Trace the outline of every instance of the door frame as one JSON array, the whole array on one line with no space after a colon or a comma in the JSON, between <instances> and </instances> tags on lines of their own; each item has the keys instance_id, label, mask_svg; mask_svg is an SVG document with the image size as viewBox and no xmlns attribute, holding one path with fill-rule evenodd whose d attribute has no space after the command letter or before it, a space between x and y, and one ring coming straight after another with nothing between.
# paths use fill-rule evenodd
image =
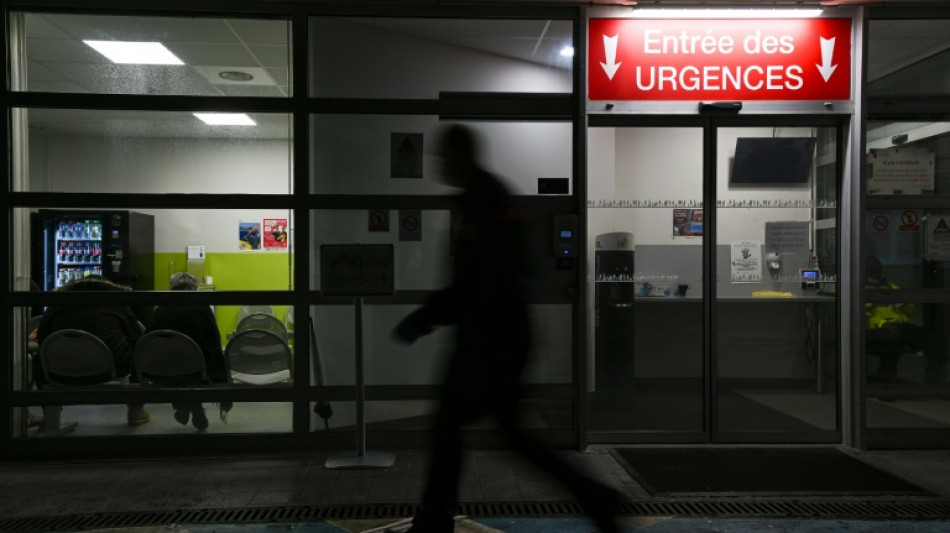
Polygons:
<instances>
[{"instance_id":1,"label":"door frame","mask_svg":"<svg viewBox=\"0 0 950 533\"><path fill-rule=\"evenodd\" d=\"M835 307L838 344L836 365L837 369L836 426L834 431L810 432L778 432L756 431L727 433L716 431L716 383L714 372L718 358L716 354L718 323L714 308L716 304L716 283L703 283L703 427L702 431L665 431L645 430L623 431L591 431L585 423L583 440L590 443L663 444L726 444L747 443L766 444L801 443L841 443L845 421L845 394L850 388L844 385L849 378L843 364L847 339L841 312L843 295L839 290ZM713 206L704 210L704 234L702 256L703 279L715 279L717 222L716 217L716 159L717 149L716 130L727 127L835 127L837 144L838 206L836 213L836 225L843 228L841 203L844 202L847 137L851 115L801 115L787 114L742 116L731 113L712 112L695 115L652 115L632 114L618 115L604 114L588 115L588 128L605 127L619 128L630 127L701 127L703 131L703 206ZM842 265L843 246L839 241L837 248L838 265ZM588 360L593 357L594 353L587 353ZM591 415L584 413L586 420Z\"/></svg>"}]
</instances>

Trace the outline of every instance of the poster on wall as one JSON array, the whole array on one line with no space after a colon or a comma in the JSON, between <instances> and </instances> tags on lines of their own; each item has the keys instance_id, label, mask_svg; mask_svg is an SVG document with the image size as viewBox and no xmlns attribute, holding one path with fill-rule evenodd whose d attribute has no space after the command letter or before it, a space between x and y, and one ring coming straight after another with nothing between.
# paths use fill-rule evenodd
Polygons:
<instances>
[{"instance_id":1,"label":"poster on wall","mask_svg":"<svg viewBox=\"0 0 950 533\"><path fill-rule=\"evenodd\" d=\"M679 209L673 209L673 237L699 237L703 236L704 225L703 224L703 209Z\"/></svg>"},{"instance_id":2,"label":"poster on wall","mask_svg":"<svg viewBox=\"0 0 950 533\"><path fill-rule=\"evenodd\" d=\"M869 194L920 194L933 193L934 187L934 154L932 150L904 148L873 149L868 152L869 174L868 190Z\"/></svg>"},{"instance_id":3,"label":"poster on wall","mask_svg":"<svg viewBox=\"0 0 950 533\"><path fill-rule=\"evenodd\" d=\"M423 134L413 133L391 133L391 178L400 179L423 179Z\"/></svg>"},{"instance_id":4,"label":"poster on wall","mask_svg":"<svg viewBox=\"0 0 950 533\"><path fill-rule=\"evenodd\" d=\"M774 221L765 223L765 242L767 251L790 252L800 252L807 253L810 248L810 233L811 223L808 221Z\"/></svg>"},{"instance_id":5,"label":"poster on wall","mask_svg":"<svg viewBox=\"0 0 950 533\"><path fill-rule=\"evenodd\" d=\"M241 251L256 251L261 249L262 240L261 233L261 221L239 221L239 238L238 249Z\"/></svg>"},{"instance_id":6,"label":"poster on wall","mask_svg":"<svg viewBox=\"0 0 950 533\"><path fill-rule=\"evenodd\" d=\"M263 248L266 250L272 250L277 251L288 249L288 220L285 218L265 218L263 221Z\"/></svg>"},{"instance_id":7,"label":"poster on wall","mask_svg":"<svg viewBox=\"0 0 950 533\"><path fill-rule=\"evenodd\" d=\"M933 261L950 261L950 213L929 213L924 217L925 243L924 256L926 260Z\"/></svg>"},{"instance_id":8,"label":"poster on wall","mask_svg":"<svg viewBox=\"0 0 950 533\"><path fill-rule=\"evenodd\" d=\"M733 241L731 244L731 281L734 283L757 283L762 281L761 254L761 243L758 241Z\"/></svg>"}]
</instances>

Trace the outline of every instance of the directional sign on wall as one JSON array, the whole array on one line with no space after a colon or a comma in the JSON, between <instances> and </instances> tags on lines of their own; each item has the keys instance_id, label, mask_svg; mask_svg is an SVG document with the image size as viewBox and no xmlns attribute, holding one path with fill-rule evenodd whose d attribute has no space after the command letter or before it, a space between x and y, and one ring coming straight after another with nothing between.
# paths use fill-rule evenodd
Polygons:
<instances>
[{"instance_id":1,"label":"directional sign on wall","mask_svg":"<svg viewBox=\"0 0 950 533\"><path fill-rule=\"evenodd\" d=\"M681 100L704 101L767 100L849 100L851 96L851 19L808 19L700 20L591 19L589 23L588 96L590 100Z\"/></svg>"}]
</instances>

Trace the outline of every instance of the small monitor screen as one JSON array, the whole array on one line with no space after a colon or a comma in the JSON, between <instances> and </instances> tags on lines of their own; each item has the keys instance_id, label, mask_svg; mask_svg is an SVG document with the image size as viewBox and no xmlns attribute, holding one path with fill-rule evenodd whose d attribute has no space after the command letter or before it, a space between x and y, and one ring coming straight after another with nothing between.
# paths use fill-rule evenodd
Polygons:
<instances>
[{"instance_id":1,"label":"small monitor screen","mask_svg":"<svg viewBox=\"0 0 950 533\"><path fill-rule=\"evenodd\" d=\"M818 271L814 270L802 270L802 276L804 281L817 281L818 277Z\"/></svg>"},{"instance_id":2,"label":"small monitor screen","mask_svg":"<svg viewBox=\"0 0 950 533\"><path fill-rule=\"evenodd\" d=\"M764 137L760 138L737 138L736 147L731 179L732 184L807 184L811 171L815 148L815 138L807 137Z\"/></svg>"},{"instance_id":3,"label":"small monitor screen","mask_svg":"<svg viewBox=\"0 0 950 533\"><path fill-rule=\"evenodd\" d=\"M560 230L560 238L563 239L572 239L573 237L573 231L568 229L564 229Z\"/></svg>"}]
</instances>

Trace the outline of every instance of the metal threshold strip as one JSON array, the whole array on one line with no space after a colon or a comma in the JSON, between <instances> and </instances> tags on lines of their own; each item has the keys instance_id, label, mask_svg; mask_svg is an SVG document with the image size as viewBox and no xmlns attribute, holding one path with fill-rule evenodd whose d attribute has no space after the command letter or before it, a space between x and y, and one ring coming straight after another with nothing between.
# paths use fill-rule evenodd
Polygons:
<instances>
[{"instance_id":1,"label":"metal threshold strip","mask_svg":"<svg viewBox=\"0 0 950 533\"><path fill-rule=\"evenodd\" d=\"M42 517L0 518L0 532L15 532L20 533L58 531L62 532L125 527L140 527L179 524L309 523L342 519L398 518L413 516L418 505L393 503L314 506L293 506L163 511L96 513ZM907 500L851 499L820 500L810 499L758 500L748 499L646 500L623 504L621 516L649 516L731 518L807 518L918 520L950 519L950 500ZM460 514L469 516L558 517L583 515L580 506L572 501L559 502L483 502L465 503L460 506Z\"/></svg>"}]
</instances>

